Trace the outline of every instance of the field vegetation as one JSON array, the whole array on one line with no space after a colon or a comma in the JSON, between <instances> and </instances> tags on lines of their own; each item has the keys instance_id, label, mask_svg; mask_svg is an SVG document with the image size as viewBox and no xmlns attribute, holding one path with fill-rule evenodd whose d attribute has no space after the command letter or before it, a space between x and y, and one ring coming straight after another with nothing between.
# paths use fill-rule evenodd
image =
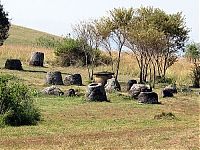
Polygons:
<instances>
[{"instance_id":1,"label":"field vegetation","mask_svg":"<svg viewBox=\"0 0 200 150\"><path fill-rule=\"evenodd\" d=\"M122 52L118 79L122 86L122 92L108 93L108 98L111 102L104 102L98 103L86 101L84 96L88 82L86 67L76 67L72 66L66 67L61 67L55 64L55 57L53 48L36 47L31 44L37 36L30 36L26 38L15 39L14 37L19 37L20 32L11 30L10 36L5 44L0 47L0 68L1 74L8 74L16 76L22 82L29 86L34 92L34 104L38 107L41 112L42 121L36 126L22 126L18 127L8 126L4 126L0 128L0 149L192 149L196 150L200 148L199 141L199 115L200 111L199 106L200 98L198 89L192 89L192 91L184 92L179 91L173 98L162 98L161 90L166 84L156 84L155 90L159 95L159 100L162 104L154 105L148 105L140 104L136 101L130 98L125 90L126 88L126 82L130 79L135 79L139 80L139 69L136 61L132 55ZM45 88L44 79L47 71L61 71L63 76L69 73L80 73L83 78L83 82L84 86L58 86L63 90L74 88L79 91L81 96L73 97L67 97L47 96L40 94L41 89ZM177 83L178 88L190 86L192 82L190 76L192 64L184 58L180 58L172 65L167 72L166 77L170 78ZM45 67L32 67L28 65L31 53L35 51L40 51L45 53ZM22 62L24 71L16 71L4 69L4 64L7 58L19 58ZM112 66L101 65L93 69L95 71L112 71ZM16 27L21 29L26 33L26 28L20 27ZM44 36L39 31L38 38ZM173 114L167 116L162 117L163 114ZM21 40L14 43L8 41ZM30 40L29 45L25 39Z\"/></svg>"}]
</instances>

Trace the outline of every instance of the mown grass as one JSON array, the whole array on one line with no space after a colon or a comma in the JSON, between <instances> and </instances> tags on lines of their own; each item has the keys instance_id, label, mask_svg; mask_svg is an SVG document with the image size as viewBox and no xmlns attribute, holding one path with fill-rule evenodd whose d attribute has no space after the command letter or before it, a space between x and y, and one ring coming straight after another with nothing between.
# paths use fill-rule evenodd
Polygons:
<instances>
[{"instance_id":1,"label":"mown grass","mask_svg":"<svg viewBox=\"0 0 200 150\"><path fill-rule=\"evenodd\" d=\"M0 148L17 149L15 148L48 149L62 148L71 149L125 149L150 149L163 148L194 149L198 149L199 145L198 137L199 133L198 129L199 125L198 119L199 111L198 103L199 101L197 95L190 95L190 99L179 93L175 98L165 99L159 99L163 103L160 105L142 105L130 99L126 99L125 98L116 94L109 94L108 96L111 101L110 103L106 102L101 103L89 102L85 101L83 97L68 98L64 97L42 96L36 98L36 105L42 110L43 121L36 126L9 127L1 128ZM162 112L172 112L178 119L166 120L155 120L153 116Z\"/></svg>"},{"instance_id":2,"label":"mown grass","mask_svg":"<svg viewBox=\"0 0 200 150\"><path fill-rule=\"evenodd\" d=\"M121 93L108 94L108 99L112 102L101 102L103 103L87 102L85 99L84 94L86 90L86 86L60 86L61 90L66 90L70 88L78 89L83 96L71 98L39 95L35 97L35 103L42 113L42 121L36 126L8 127L1 128L0 148L7 149L80 149L157 149L169 149L199 149L199 100L198 90L187 94L181 93L177 94L174 98L162 98L161 92L161 88L157 87L155 90L159 95L160 105L142 105L131 99L125 90ZM2 73L13 74L22 79L22 81L29 85L30 87L35 88L39 91L46 86L44 83L44 79L47 71L52 70L59 70L63 73L63 77L67 73L73 73L78 72L82 74L83 78L83 83L87 86L87 75L85 69L81 68L53 68L49 66L45 68L35 67L31 67L24 64L24 71L13 71L4 69L0 69ZM157 120L153 117L163 112L172 112L177 118L171 120L165 119ZM120 80L124 82L122 75L120 73ZM125 84L122 84L122 89L125 89Z\"/></svg>"}]
</instances>

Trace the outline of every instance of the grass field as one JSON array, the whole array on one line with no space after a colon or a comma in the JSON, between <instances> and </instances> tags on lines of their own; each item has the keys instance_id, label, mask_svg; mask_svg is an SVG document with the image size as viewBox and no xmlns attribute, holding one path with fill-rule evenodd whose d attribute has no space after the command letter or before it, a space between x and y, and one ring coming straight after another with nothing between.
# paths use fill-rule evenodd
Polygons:
<instances>
[{"instance_id":1,"label":"grass field","mask_svg":"<svg viewBox=\"0 0 200 150\"><path fill-rule=\"evenodd\" d=\"M130 55L123 55L119 79L122 86L122 92L118 93L107 94L108 98L111 102L87 102L84 95L87 83L87 74L85 68L76 68L72 67L64 68L51 65L49 62L52 62L54 57L52 49L39 49L45 53L45 57L46 63L44 68L27 66L31 51L37 51L39 48L34 48L28 45L15 45L7 44L0 48L1 53L0 58L0 70L2 74L12 74L18 77L31 88L34 88L39 91L45 87L44 83L44 79L47 71L54 70L58 70L62 72L63 77L68 73L81 73L84 86L59 86L62 90L66 90L72 88L79 90L82 96L72 98L40 95L34 97L36 106L41 110L42 116L42 121L36 126L7 127L0 128L0 149L92 149L146 149L171 149L196 150L200 149L200 144L199 139L200 135L199 128L199 116L200 112L199 103L200 102L199 89L195 89L191 92L185 93L180 92L172 98L162 98L161 91L162 89L160 85L154 89L159 95L159 100L162 104L150 105L140 104L130 98L125 90L125 86L128 79L137 78L137 67ZM189 85L190 81L189 77L191 66L186 60L179 60L168 72L168 76L176 79L179 86L183 84ZM15 71L3 69L6 58L18 58L22 60L24 71ZM154 116L163 112L167 113L172 112L176 117L174 118L154 119ZM110 69L106 66L99 66L95 71Z\"/></svg>"}]
</instances>

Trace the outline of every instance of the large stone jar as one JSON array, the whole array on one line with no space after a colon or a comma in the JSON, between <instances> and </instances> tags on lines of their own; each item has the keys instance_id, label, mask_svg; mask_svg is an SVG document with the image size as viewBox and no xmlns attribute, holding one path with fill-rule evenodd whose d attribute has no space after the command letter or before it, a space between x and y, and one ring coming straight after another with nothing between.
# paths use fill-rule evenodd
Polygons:
<instances>
[{"instance_id":1,"label":"large stone jar","mask_svg":"<svg viewBox=\"0 0 200 150\"><path fill-rule=\"evenodd\" d=\"M94 73L95 78L94 76L94 82L97 83L101 83L104 87L105 85L106 84L108 79L111 79L114 74L115 73L109 72L96 72L98 73Z\"/></svg>"},{"instance_id":2,"label":"large stone jar","mask_svg":"<svg viewBox=\"0 0 200 150\"><path fill-rule=\"evenodd\" d=\"M47 72L46 79L46 84L53 85L63 85L63 82L61 72L57 71L55 72Z\"/></svg>"},{"instance_id":3,"label":"large stone jar","mask_svg":"<svg viewBox=\"0 0 200 150\"><path fill-rule=\"evenodd\" d=\"M38 66L43 67L44 59L44 53L40 52L33 52L30 60L29 65L34 66Z\"/></svg>"},{"instance_id":4,"label":"large stone jar","mask_svg":"<svg viewBox=\"0 0 200 150\"><path fill-rule=\"evenodd\" d=\"M5 69L16 70L23 70L21 61L18 59L7 59L5 65Z\"/></svg>"},{"instance_id":5,"label":"large stone jar","mask_svg":"<svg viewBox=\"0 0 200 150\"><path fill-rule=\"evenodd\" d=\"M64 84L67 85L76 85L81 86L82 84L82 78L80 74L71 74L73 75L69 75L65 76L64 80Z\"/></svg>"},{"instance_id":6,"label":"large stone jar","mask_svg":"<svg viewBox=\"0 0 200 150\"><path fill-rule=\"evenodd\" d=\"M92 83L88 85L87 89L86 98L90 101L98 101L102 102L103 101L107 101L107 98L106 93L104 87L101 83Z\"/></svg>"}]
</instances>

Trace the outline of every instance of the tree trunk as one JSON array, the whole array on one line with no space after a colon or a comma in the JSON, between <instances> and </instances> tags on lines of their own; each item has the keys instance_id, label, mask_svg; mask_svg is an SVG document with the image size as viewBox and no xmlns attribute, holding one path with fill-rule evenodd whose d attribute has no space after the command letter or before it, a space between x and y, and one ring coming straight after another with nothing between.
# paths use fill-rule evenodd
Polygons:
<instances>
[{"instance_id":1,"label":"tree trunk","mask_svg":"<svg viewBox=\"0 0 200 150\"><path fill-rule=\"evenodd\" d=\"M120 48L118 55L117 66L116 70L116 74L115 78L117 81L118 77L119 70L120 62L121 54L121 50Z\"/></svg>"}]
</instances>

